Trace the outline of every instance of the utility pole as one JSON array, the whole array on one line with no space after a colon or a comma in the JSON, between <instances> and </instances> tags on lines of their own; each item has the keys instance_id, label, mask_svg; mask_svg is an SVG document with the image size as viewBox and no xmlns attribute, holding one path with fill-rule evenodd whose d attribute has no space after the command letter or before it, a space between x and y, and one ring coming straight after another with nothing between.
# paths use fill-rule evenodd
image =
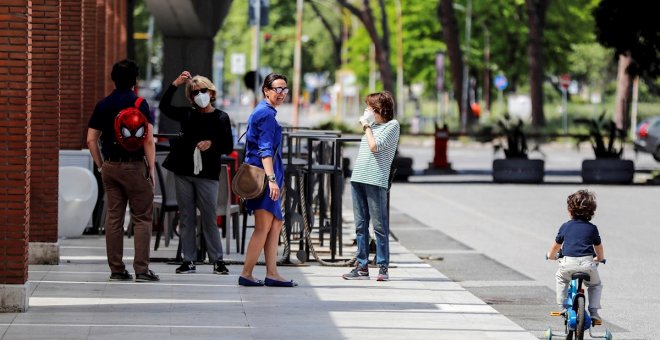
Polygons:
<instances>
[{"instance_id":1,"label":"utility pole","mask_svg":"<svg viewBox=\"0 0 660 340\"><path fill-rule=\"evenodd\" d=\"M255 106L259 101L261 93L260 88L260 74L259 69L260 65L259 61L260 57L260 37L261 15L261 0L250 0L253 5L254 10L255 24L253 30L253 35L252 58L251 63L252 68L255 72L254 97L254 102Z\"/></svg>"},{"instance_id":2,"label":"utility pole","mask_svg":"<svg viewBox=\"0 0 660 340\"><path fill-rule=\"evenodd\" d=\"M299 122L300 96L301 68L302 31L303 11L303 0L297 0L296 5L296 36L294 53L293 88L293 126L298 128Z\"/></svg>"}]
</instances>

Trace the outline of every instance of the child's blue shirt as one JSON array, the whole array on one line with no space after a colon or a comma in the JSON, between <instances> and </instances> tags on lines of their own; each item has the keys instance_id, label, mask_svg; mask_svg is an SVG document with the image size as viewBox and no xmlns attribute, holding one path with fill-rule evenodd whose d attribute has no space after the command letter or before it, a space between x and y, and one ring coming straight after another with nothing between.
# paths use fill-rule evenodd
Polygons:
<instances>
[{"instance_id":1,"label":"child's blue shirt","mask_svg":"<svg viewBox=\"0 0 660 340\"><path fill-rule=\"evenodd\" d=\"M575 257L590 256L588 255L594 256L595 252L593 246L601 245L601 239L597 227L588 221L573 219L563 224L560 228L555 240L558 244L562 244L562 254L565 256Z\"/></svg>"}]
</instances>

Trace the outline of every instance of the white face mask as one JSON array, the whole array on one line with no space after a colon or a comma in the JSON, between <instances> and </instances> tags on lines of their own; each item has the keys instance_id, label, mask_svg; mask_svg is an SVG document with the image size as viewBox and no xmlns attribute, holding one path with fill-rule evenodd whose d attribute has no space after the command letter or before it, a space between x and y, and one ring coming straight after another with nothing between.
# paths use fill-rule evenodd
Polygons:
<instances>
[{"instance_id":1,"label":"white face mask","mask_svg":"<svg viewBox=\"0 0 660 340\"><path fill-rule=\"evenodd\" d=\"M203 108L207 107L210 101L210 97L209 93L199 93L198 95L194 97L194 101L197 106L201 108Z\"/></svg>"},{"instance_id":2,"label":"white face mask","mask_svg":"<svg viewBox=\"0 0 660 340\"><path fill-rule=\"evenodd\" d=\"M375 115L374 110L369 107L367 107L364 111L363 116L369 123L373 123L375 120Z\"/></svg>"}]
</instances>

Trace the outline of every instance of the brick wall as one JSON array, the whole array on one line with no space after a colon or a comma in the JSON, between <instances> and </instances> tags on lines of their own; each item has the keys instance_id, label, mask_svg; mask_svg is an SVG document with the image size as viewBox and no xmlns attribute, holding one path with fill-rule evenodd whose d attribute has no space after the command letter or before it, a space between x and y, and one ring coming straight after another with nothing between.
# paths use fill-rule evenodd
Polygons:
<instances>
[{"instance_id":1,"label":"brick wall","mask_svg":"<svg viewBox=\"0 0 660 340\"><path fill-rule=\"evenodd\" d=\"M0 147L0 255L0 284L23 284L27 281L28 245L30 214L31 113L32 79L32 20L31 16L32 0L3 0L0 4L0 108Z\"/></svg>"},{"instance_id":2,"label":"brick wall","mask_svg":"<svg viewBox=\"0 0 660 340\"><path fill-rule=\"evenodd\" d=\"M82 3L78 0L61 0L61 23L60 70L61 103L60 112L60 149L81 149L86 147L85 138L82 134L83 117L82 90L84 86L82 79L83 69L84 69L82 51L83 42L82 27Z\"/></svg>"},{"instance_id":3,"label":"brick wall","mask_svg":"<svg viewBox=\"0 0 660 340\"><path fill-rule=\"evenodd\" d=\"M32 118L31 125L32 129L31 142L31 208L30 242L56 242L58 235L58 186L60 98L59 83L60 8L58 0L32 0Z\"/></svg>"},{"instance_id":4,"label":"brick wall","mask_svg":"<svg viewBox=\"0 0 660 340\"><path fill-rule=\"evenodd\" d=\"M83 72L83 84L86 84L83 88L83 114L82 135L86 137L87 124L94 108L97 102L104 96L103 89L98 86L99 81L97 81L99 75L96 71L97 55L98 44L97 37L98 33L97 24L97 0L83 0L83 63L85 72Z\"/></svg>"},{"instance_id":5,"label":"brick wall","mask_svg":"<svg viewBox=\"0 0 660 340\"><path fill-rule=\"evenodd\" d=\"M109 93L114 87L110 77L110 69L113 64L126 56L126 5L123 0L0 0L0 108L0 172L0 284L24 284L27 280L28 240L38 242L57 242L57 169L60 149L81 149L86 147L86 132L88 119L97 101Z\"/></svg>"}]
</instances>

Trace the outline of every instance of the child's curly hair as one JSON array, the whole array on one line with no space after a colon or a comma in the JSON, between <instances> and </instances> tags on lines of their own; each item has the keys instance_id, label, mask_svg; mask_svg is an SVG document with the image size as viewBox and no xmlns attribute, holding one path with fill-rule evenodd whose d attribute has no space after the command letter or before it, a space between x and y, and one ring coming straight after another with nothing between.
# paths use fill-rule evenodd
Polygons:
<instances>
[{"instance_id":1,"label":"child's curly hair","mask_svg":"<svg viewBox=\"0 0 660 340\"><path fill-rule=\"evenodd\" d=\"M573 218L586 221L590 221L592 218L597 207L595 195L594 193L587 190L578 190L578 191L568 196L567 201L568 210Z\"/></svg>"}]
</instances>

